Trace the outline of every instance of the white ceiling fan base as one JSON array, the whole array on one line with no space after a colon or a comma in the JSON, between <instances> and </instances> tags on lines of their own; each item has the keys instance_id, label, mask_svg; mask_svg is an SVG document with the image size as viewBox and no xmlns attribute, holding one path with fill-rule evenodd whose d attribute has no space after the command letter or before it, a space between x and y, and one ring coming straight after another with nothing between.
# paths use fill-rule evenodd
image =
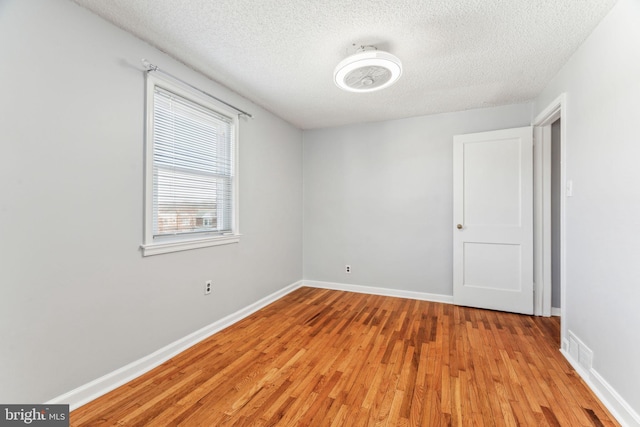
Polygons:
<instances>
[{"instance_id":1,"label":"white ceiling fan base","mask_svg":"<svg viewBox=\"0 0 640 427\"><path fill-rule=\"evenodd\" d=\"M400 60L396 57L388 52L376 50L365 50L357 53L346 58L339 63L334 71L334 81L337 86L344 90L352 92L370 92L380 90L390 86L398 80L402 73L402 66ZM369 77L372 81L370 84L355 84L347 78L357 70L362 70L363 77L361 81ZM375 77L378 74L385 74L386 81L376 84ZM390 76L386 76L387 73L378 73L381 68L388 70Z\"/></svg>"}]
</instances>

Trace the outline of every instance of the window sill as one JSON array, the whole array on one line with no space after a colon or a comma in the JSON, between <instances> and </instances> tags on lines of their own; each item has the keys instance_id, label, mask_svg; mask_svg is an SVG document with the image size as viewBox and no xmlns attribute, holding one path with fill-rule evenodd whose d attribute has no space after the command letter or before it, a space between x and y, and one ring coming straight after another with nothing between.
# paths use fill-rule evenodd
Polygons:
<instances>
[{"instance_id":1,"label":"window sill","mask_svg":"<svg viewBox=\"0 0 640 427\"><path fill-rule=\"evenodd\" d=\"M229 235L198 239L190 240L165 242L161 243L154 243L145 245L141 245L143 256L148 256L194 249L221 245L237 243L240 241L240 236L238 233L233 235Z\"/></svg>"}]
</instances>

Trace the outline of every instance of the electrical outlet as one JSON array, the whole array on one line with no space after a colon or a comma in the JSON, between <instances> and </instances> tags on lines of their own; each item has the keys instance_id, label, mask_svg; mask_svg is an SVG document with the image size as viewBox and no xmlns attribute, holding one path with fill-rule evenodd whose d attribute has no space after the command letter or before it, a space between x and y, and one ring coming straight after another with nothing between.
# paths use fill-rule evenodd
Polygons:
<instances>
[{"instance_id":1,"label":"electrical outlet","mask_svg":"<svg viewBox=\"0 0 640 427\"><path fill-rule=\"evenodd\" d=\"M345 265L345 273L350 274L351 272L351 266L349 265Z\"/></svg>"},{"instance_id":2,"label":"electrical outlet","mask_svg":"<svg viewBox=\"0 0 640 427\"><path fill-rule=\"evenodd\" d=\"M205 283L205 287L204 294L207 295L211 293L212 289L212 282L211 280L207 280Z\"/></svg>"}]
</instances>

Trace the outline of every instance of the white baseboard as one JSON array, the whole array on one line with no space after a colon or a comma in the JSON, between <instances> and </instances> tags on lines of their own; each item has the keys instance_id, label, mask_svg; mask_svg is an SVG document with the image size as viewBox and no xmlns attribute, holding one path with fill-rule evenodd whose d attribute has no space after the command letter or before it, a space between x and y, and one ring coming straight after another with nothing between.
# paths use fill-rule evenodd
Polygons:
<instances>
[{"instance_id":1,"label":"white baseboard","mask_svg":"<svg viewBox=\"0 0 640 427\"><path fill-rule=\"evenodd\" d=\"M55 398L46 403L51 404L69 404L71 411L140 376L201 341L248 316L289 293L303 286L396 297L453 304L453 296L349 284L303 280L292 284L263 298L256 302L162 348L151 354ZM631 407L604 379L600 374L593 369L586 370L571 355L568 350L569 346L568 342L563 342L562 353L612 414L624 426L633 426L640 427L640 417Z\"/></svg>"},{"instance_id":2,"label":"white baseboard","mask_svg":"<svg viewBox=\"0 0 640 427\"><path fill-rule=\"evenodd\" d=\"M631 427L640 427L640 416L592 366L588 369L576 359L570 350L572 344L568 341L563 343L563 347L560 351L589 387L622 426ZM570 338L576 336L569 331ZM578 340L579 344L583 342Z\"/></svg>"},{"instance_id":3,"label":"white baseboard","mask_svg":"<svg viewBox=\"0 0 640 427\"><path fill-rule=\"evenodd\" d=\"M453 296L418 292L368 286L330 282L303 280L303 286L305 286L326 289L339 290L360 293L405 298L442 303L453 304Z\"/></svg>"},{"instance_id":4,"label":"white baseboard","mask_svg":"<svg viewBox=\"0 0 640 427\"><path fill-rule=\"evenodd\" d=\"M561 316L561 308L553 307L551 307L551 316L555 316L557 317Z\"/></svg>"},{"instance_id":5,"label":"white baseboard","mask_svg":"<svg viewBox=\"0 0 640 427\"><path fill-rule=\"evenodd\" d=\"M114 371L51 400L46 404L69 404L71 411L138 377L163 363L171 358L221 330L235 323L302 286L302 281L299 281L271 294L252 304L174 342L148 355Z\"/></svg>"}]
</instances>

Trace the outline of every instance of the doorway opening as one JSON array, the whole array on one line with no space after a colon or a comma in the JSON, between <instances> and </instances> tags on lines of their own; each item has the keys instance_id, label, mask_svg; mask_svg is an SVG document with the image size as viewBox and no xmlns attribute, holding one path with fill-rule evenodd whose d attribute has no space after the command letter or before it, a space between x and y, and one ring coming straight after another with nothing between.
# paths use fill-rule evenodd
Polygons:
<instances>
[{"instance_id":1,"label":"doorway opening","mask_svg":"<svg viewBox=\"0 0 640 427\"><path fill-rule=\"evenodd\" d=\"M566 97L564 93L547 107L534 121L534 251L534 272L535 292L534 311L537 316L560 316L560 346L564 348L565 333L562 320L566 309L565 274L566 247L565 242L565 215L566 197L569 196L566 175Z\"/></svg>"},{"instance_id":2,"label":"doorway opening","mask_svg":"<svg viewBox=\"0 0 640 427\"><path fill-rule=\"evenodd\" d=\"M561 135L562 119L559 118L551 124L551 178L550 200L551 220L551 316L561 316L561 307L562 303L561 292L562 283L561 278L562 267L561 262L561 223L560 218L561 190L562 186L561 181Z\"/></svg>"}]
</instances>

